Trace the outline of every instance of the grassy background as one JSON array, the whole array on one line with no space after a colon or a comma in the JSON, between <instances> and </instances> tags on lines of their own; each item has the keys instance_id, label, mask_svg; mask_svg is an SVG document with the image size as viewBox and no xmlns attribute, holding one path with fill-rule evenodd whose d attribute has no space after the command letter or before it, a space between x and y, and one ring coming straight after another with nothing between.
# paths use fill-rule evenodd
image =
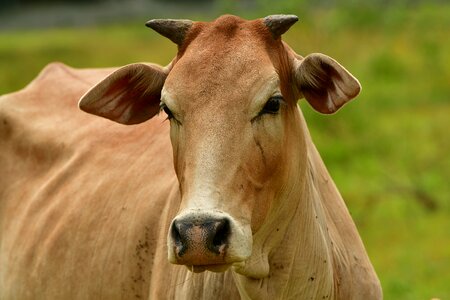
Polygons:
<instances>
[{"instance_id":1,"label":"grassy background","mask_svg":"<svg viewBox=\"0 0 450 300\"><path fill-rule=\"evenodd\" d=\"M323 52L335 58L351 71L361 82L363 90L359 97L334 116L322 116L312 111L306 103L301 104L314 139L353 216L382 283L386 299L428 299L435 297L450 299L450 162L449 158L450 98L450 4L389 7L365 7L347 6L337 9L323 8L298 11L288 5L280 9L297 13L301 20L283 38L300 54L305 55L312 52ZM60 61L75 67L101 67L118 66L139 61L148 61L167 64L176 52L175 46L143 26L144 19L122 24L114 24L76 28L0 32L0 94L11 92L25 86L49 62ZM267 8L262 7L259 12L242 12L249 17L262 16L271 10L267 1ZM238 8L229 6L224 0L222 10ZM190 17L208 20L211 16Z\"/></svg>"}]
</instances>

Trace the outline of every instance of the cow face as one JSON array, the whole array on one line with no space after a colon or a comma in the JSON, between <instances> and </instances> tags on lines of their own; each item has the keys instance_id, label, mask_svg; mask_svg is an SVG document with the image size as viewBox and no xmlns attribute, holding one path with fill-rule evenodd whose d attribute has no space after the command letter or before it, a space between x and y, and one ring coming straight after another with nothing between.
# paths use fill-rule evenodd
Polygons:
<instances>
[{"instance_id":1,"label":"cow face","mask_svg":"<svg viewBox=\"0 0 450 300\"><path fill-rule=\"evenodd\" d=\"M175 170L178 177L182 200L178 214L172 221L168 235L168 256L171 263L188 265L194 271L212 270L221 271L233 264L241 264L255 254L254 237L261 232L268 232L264 227L278 217L283 198L292 191L291 186L299 183L306 157L302 126L296 100L303 95L314 108L323 113L332 113L359 93L359 84L341 65L325 55L315 54L302 58L289 49L278 37L297 20L293 17L271 17L248 22L233 16L224 16L211 23L193 23L189 21L153 21L150 26L179 44L179 53L170 66L164 69L153 65L139 64L130 65L118 70L88 92L80 101L80 109L126 124L139 123L151 117L160 109L164 110L170 121Z\"/></svg>"}]
</instances>

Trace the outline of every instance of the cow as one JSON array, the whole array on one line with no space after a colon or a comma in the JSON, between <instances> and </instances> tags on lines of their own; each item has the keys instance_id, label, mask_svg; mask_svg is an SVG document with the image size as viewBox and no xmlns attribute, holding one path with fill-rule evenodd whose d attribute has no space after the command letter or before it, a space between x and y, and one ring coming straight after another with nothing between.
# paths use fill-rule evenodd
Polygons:
<instances>
[{"instance_id":1,"label":"cow","mask_svg":"<svg viewBox=\"0 0 450 300\"><path fill-rule=\"evenodd\" d=\"M111 69L75 69L59 63L51 63L25 89L0 97L0 299L382 299L382 293L379 281L347 208L312 141L297 100L303 98L317 111L330 115L359 94L360 82L335 60L323 54L297 55L280 37L299 19L293 15L274 15L250 21L226 14L211 22L165 19L150 20L146 25L173 41L178 47L177 56L165 67L148 63L137 63Z\"/></svg>"}]
</instances>

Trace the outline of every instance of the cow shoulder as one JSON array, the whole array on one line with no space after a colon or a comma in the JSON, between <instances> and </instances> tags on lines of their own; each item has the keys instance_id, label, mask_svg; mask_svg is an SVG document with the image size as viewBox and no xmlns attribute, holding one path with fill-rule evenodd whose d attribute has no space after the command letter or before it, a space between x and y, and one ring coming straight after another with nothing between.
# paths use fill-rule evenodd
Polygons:
<instances>
[{"instance_id":1,"label":"cow shoulder","mask_svg":"<svg viewBox=\"0 0 450 300\"><path fill-rule=\"evenodd\" d=\"M52 62L45 66L35 79L31 81L31 82L25 89L41 88L45 87L55 89L60 89L70 87L80 87L87 86L88 88L100 81L115 70L116 68L81 69L76 69L64 64L60 62ZM57 84L62 82L69 83L69 86L58 86Z\"/></svg>"},{"instance_id":2,"label":"cow shoulder","mask_svg":"<svg viewBox=\"0 0 450 300\"><path fill-rule=\"evenodd\" d=\"M60 63L51 63L45 67L31 83L19 91L4 95L0 97L0 156L1 172L10 174L9 178L15 178L14 174L20 177L32 171L47 170L66 154L75 152L82 145L81 141L88 142L90 136L94 139L95 135L88 135L85 130L79 129L96 126L89 116L78 109L78 100L92 85L100 81L115 69L75 69Z\"/></svg>"}]
</instances>

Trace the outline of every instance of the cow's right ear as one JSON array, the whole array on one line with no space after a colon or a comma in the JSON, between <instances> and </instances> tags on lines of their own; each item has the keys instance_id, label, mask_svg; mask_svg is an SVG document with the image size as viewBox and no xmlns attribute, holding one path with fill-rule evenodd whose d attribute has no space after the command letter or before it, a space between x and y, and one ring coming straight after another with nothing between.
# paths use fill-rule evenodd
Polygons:
<instances>
[{"instance_id":1,"label":"cow's right ear","mask_svg":"<svg viewBox=\"0 0 450 300\"><path fill-rule=\"evenodd\" d=\"M129 125L143 122L151 118L159 112L159 107L161 91L167 76L168 69L155 65L140 63L128 65L118 69L92 88L84 95L80 98L79 108L84 111L96 115L101 116L120 123Z\"/></svg>"}]
</instances>

